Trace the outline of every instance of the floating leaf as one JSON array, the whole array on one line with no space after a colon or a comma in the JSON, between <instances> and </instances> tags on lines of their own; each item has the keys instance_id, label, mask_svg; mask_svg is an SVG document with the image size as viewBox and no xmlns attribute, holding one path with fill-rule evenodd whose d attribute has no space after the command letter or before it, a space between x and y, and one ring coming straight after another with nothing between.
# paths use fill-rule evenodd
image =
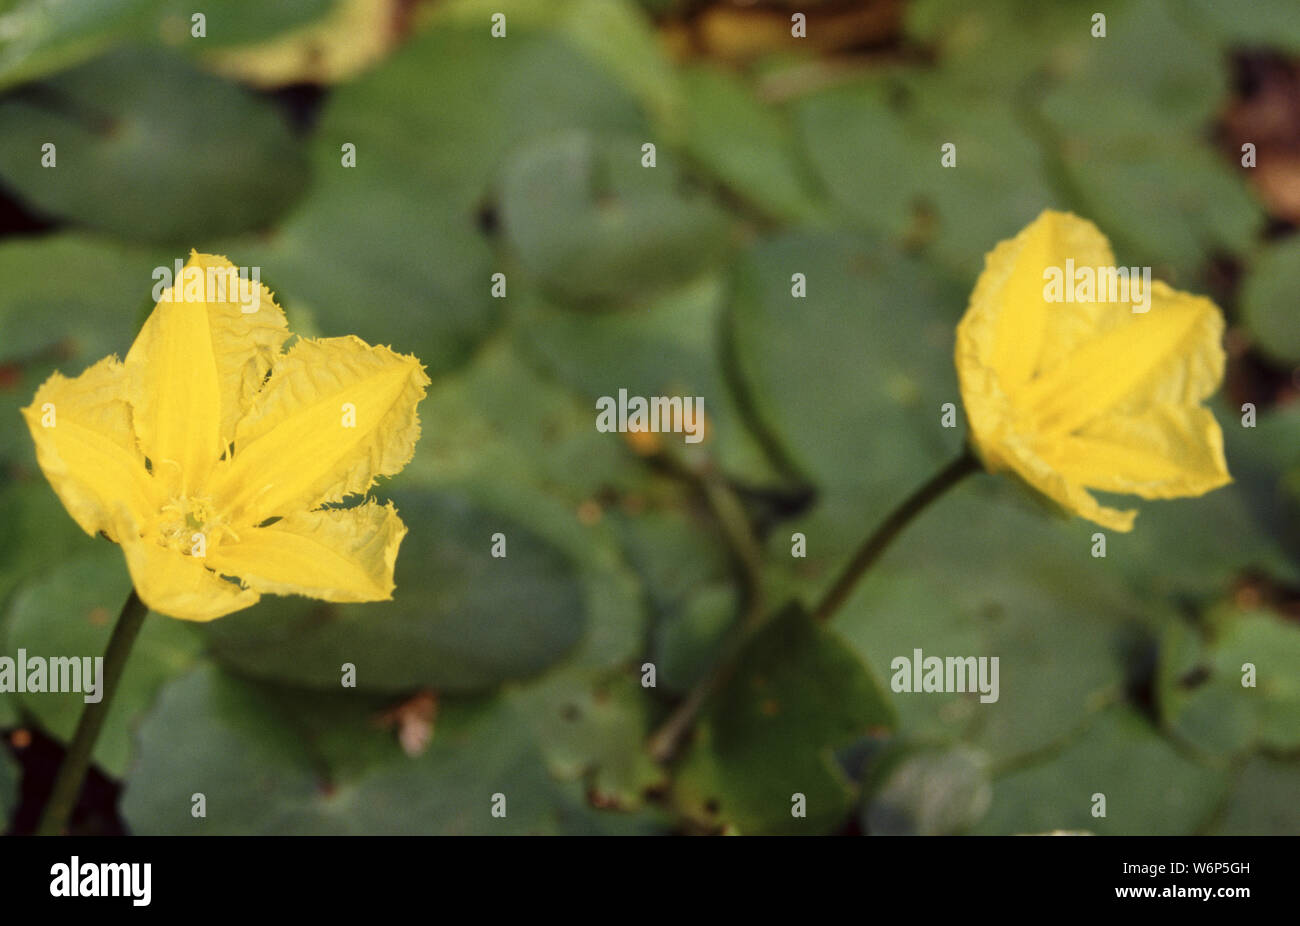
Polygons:
<instances>
[{"instance_id":1,"label":"floating leaf","mask_svg":"<svg viewBox=\"0 0 1300 926\"><path fill-rule=\"evenodd\" d=\"M4 636L4 653L15 657L22 648L30 659L73 658L80 659L102 657L119 613L132 587L120 550L113 544L85 541L86 552L58 563L47 575L27 583L14 597ZM194 660L201 643L190 624L152 614L146 621L133 647L95 747L94 760L109 776L122 776L130 755L130 733L137 719L147 710L160 686L185 671ZM86 706L83 692L47 692L18 694L23 707L54 737L68 742ZM83 691L90 687L83 673Z\"/></svg>"},{"instance_id":2,"label":"floating leaf","mask_svg":"<svg viewBox=\"0 0 1300 926\"><path fill-rule=\"evenodd\" d=\"M741 80L717 68L702 66L688 69L681 73L686 124L681 143L686 153L742 197L773 217L798 221L816 217L823 209L811 184L811 171L799 158L792 125L783 113L758 101Z\"/></svg>"},{"instance_id":3,"label":"floating leaf","mask_svg":"<svg viewBox=\"0 0 1300 926\"><path fill-rule=\"evenodd\" d=\"M1222 811L1211 830L1214 835L1264 835L1293 836L1300 828L1300 807L1293 797L1300 789L1300 770L1293 761L1289 762L1274 758L1260 756L1252 759L1240 772Z\"/></svg>"},{"instance_id":4,"label":"floating leaf","mask_svg":"<svg viewBox=\"0 0 1300 926\"><path fill-rule=\"evenodd\" d=\"M112 53L0 99L0 178L43 213L131 240L157 242L188 248L222 235L263 228L279 216L305 189L308 176L304 152L270 104L242 89L199 71L171 55L129 48ZM43 144L56 144L57 167L42 167Z\"/></svg>"},{"instance_id":5,"label":"floating leaf","mask_svg":"<svg viewBox=\"0 0 1300 926\"><path fill-rule=\"evenodd\" d=\"M1008 237L1058 200L1047 179L1041 151L1004 98L954 98L952 82L921 76L894 84L881 78L834 88L799 101L795 114L808 155L835 202L852 221L897 243L924 248L971 280L982 267L983 255L996 241Z\"/></svg>"},{"instance_id":6,"label":"floating leaf","mask_svg":"<svg viewBox=\"0 0 1300 926\"><path fill-rule=\"evenodd\" d=\"M417 757L407 757L393 739L383 749L355 712L337 704L344 694L314 695L313 720L304 726L300 700L280 698L274 689L237 680L205 665L169 686L139 731L140 753L127 781L121 812L136 834L533 834L655 831L653 817L594 813L584 802L578 787L551 779L534 733L523 712L507 698L444 705L431 746ZM349 737L369 743L364 763L335 764L336 750L327 743L344 744ZM204 795L206 818L191 815L196 794ZM333 702L326 711L318 707L322 696Z\"/></svg>"},{"instance_id":7,"label":"floating leaf","mask_svg":"<svg viewBox=\"0 0 1300 926\"><path fill-rule=\"evenodd\" d=\"M1010 771L995 778L993 799L988 813L976 828L976 833L1000 835L1068 830L1086 831L1102 835L1147 835L1192 832L1211 815L1226 786L1225 773L1198 765L1183 756L1140 717L1124 707L1105 712L1069 747L1028 767ZM1104 796L1104 816L1093 814L1103 808L1096 795Z\"/></svg>"},{"instance_id":8,"label":"floating leaf","mask_svg":"<svg viewBox=\"0 0 1300 926\"><path fill-rule=\"evenodd\" d=\"M409 531L398 557L393 601L335 606L293 599L261 605L206 626L210 641L219 659L255 676L323 688L340 686L344 664L354 664L358 689L391 692L423 687L459 691L489 688L505 680L535 674L570 651L580 641L588 618L574 567L557 548L514 521L451 496L411 490L392 493ZM507 556L499 558L491 554L495 533L505 534Z\"/></svg>"},{"instance_id":9,"label":"floating leaf","mask_svg":"<svg viewBox=\"0 0 1300 926\"><path fill-rule=\"evenodd\" d=\"M501 186L502 217L508 242L526 270L544 286L579 305L605 309L629 300L638 299L703 272L721 257L727 244L728 219L701 190L688 191L684 174L667 150L658 152L656 167L643 166L641 139L632 136L602 137L575 132L548 137L520 150L504 173Z\"/></svg>"},{"instance_id":10,"label":"floating leaf","mask_svg":"<svg viewBox=\"0 0 1300 926\"><path fill-rule=\"evenodd\" d=\"M1162 647L1162 712L1173 733L1213 755L1228 755L1257 747L1289 752L1300 745L1300 628L1268 613L1225 613L1218 615L1211 629L1214 638L1202 652L1180 637L1188 632L1179 625L1172 628Z\"/></svg>"},{"instance_id":11,"label":"floating leaf","mask_svg":"<svg viewBox=\"0 0 1300 926\"><path fill-rule=\"evenodd\" d=\"M159 0L103 0L91 3L66 3L55 0L11 0L0 9L0 88L33 79L80 62L104 50L114 42L139 31L147 14Z\"/></svg>"},{"instance_id":12,"label":"floating leaf","mask_svg":"<svg viewBox=\"0 0 1300 926\"><path fill-rule=\"evenodd\" d=\"M1300 236L1293 236L1269 245L1256 256L1242 285L1241 307L1245 323L1264 352L1281 361L1300 361L1300 314L1297 310L1297 294L1300 290Z\"/></svg>"},{"instance_id":13,"label":"floating leaf","mask_svg":"<svg viewBox=\"0 0 1300 926\"><path fill-rule=\"evenodd\" d=\"M819 536L818 548L845 552L928 472L935 470L960 447L959 433L939 427L943 402L960 403L952 358L953 328L966 296L930 264L904 256L874 239L820 232L785 234L759 242L740 259L734 278L728 330L744 400L750 405L767 440L819 490L817 513L823 514L833 537ZM794 274L804 275L806 297L794 296Z\"/></svg>"},{"instance_id":14,"label":"floating leaf","mask_svg":"<svg viewBox=\"0 0 1300 926\"><path fill-rule=\"evenodd\" d=\"M829 630L811 621L802 610L792 607L773 617L749 643L734 676L718 694L697 728L696 741L684 759L675 784L675 797L689 814L702 822L733 827L741 833L826 833L844 823L854 801L854 788L835 758L835 752L870 734L886 730L894 724L894 712L867 666ZM805 815L795 815L802 794Z\"/></svg>"}]
</instances>

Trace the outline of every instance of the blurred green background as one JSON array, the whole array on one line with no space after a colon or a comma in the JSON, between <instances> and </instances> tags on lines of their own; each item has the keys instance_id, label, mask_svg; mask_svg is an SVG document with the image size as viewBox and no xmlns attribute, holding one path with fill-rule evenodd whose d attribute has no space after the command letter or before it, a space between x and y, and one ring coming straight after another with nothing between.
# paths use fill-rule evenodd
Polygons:
<instances>
[{"instance_id":1,"label":"blurred green background","mask_svg":"<svg viewBox=\"0 0 1300 926\"><path fill-rule=\"evenodd\" d=\"M199 249L259 267L298 334L352 334L420 356L433 376L415 461L377 492L395 500L407 525L393 602L358 606L276 598L204 627L150 616L101 739L74 830L95 833L1015 833L1073 829L1105 834L1300 833L1300 404L1296 400L1300 339L1300 19L1293 1L1111 0L1103 39L1091 36L1095 3L935 0L852 2L238 0L0 0L0 654L100 654L129 584L119 550L80 533L42 477L17 411L54 368L72 375L107 353L124 353L150 306L151 270ZM952 361L953 332L987 251L1050 206L1089 216L1112 238L1119 260L1217 300L1229 318L1229 376L1216 404L1235 484L1201 499L1143 504L1133 534L1110 534L1106 559L1090 556L1092 524L1053 518L1004 479L972 478L913 525L828 627L813 626L796 603L810 605L877 520L960 448L963 431L940 428L940 405L960 401ZM0 830L30 832L80 708L80 696L0 694ZM746 613L780 613L673 764L652 761L645 742L716 657L725 630ZM696 446L596 433L593 400L625 388L635 395L704 395L707 438ZM919 647L928 655L998 655L1002 697L890 694L889 660ZM807 39L789 35L794 11L807 13ZM493 533L508 535L508 558L489 556ZM791 274L806 274L808 298L791 299ZM341 664L356 664L358 688L340 687ZM1258 688L1240 686L1242 663L1257 665ZM958 167L940 168L940 145L952 142ZM506 14L507 37L490 36L493 12ZM56 143L57 167L41 167L43 143ZM194 6L205 14L205 38L191 36ZM640 166L644 142L657 145L655 169ZM206 795L207 818L191 817L192 794ZM791 557L793 533L806 535L807 558ZM791 817L793 793L806 795L807 818ZM1257 407L1257 427L1241 427L1243 402ZM507 298L490 295L496 272L507 274ZM507 816L491 816L492 794L506 794Z\"/></svg>"}]
</instances>

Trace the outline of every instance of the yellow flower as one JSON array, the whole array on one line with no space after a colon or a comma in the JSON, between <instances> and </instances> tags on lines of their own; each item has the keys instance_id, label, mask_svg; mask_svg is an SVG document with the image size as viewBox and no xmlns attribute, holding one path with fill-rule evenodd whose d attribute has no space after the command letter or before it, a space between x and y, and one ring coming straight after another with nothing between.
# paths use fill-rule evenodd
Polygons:
<instances>
[{"instance_id":1,"label":"yellow flower","mask_svg":"<svg viewBox=\"0 0 1300 926\"><path fill-rule=\"evenodd\" d=\"M377 476L397 473L410 459L420 432L416 407L430 382L418 360L350 337L298 340L284 351L289 332L282 310L258 281L239 285L234 265L223 257L191 253L190 261L150 315L123 362L108 356L71 380L55 372L40 388L24 415L34 440L39 464L70 515L91 535L101 532L122 546L134 585L143 602L159 613L190 620L210 620L252 605L262 593L297 594L333 601L371 601L391 598L396 551L406 530L393 507L368 499L352 508L331 505L371 487Z\"/></svg>"},{"instance_id":2,"label":"yellow flower","mask_svg":"<svg viewBox=\"0 0 1300 926\"><path fill-rule=\"evenodd\" d=\"M1093 224L1071 214L1046 211L1014 238L1000 243L989 255L957 334L956 363L975 448L990 471L1009 469L1067 510L1120 532L1131 530L1136 511L1103 507L1088 490L1122 493L1149 499L1198 496L1229 482L1220 430L1211 412L1200 403L1215 391L1224 375L1223 318L1211 300L1179 292L1156 280L1146 287L1126 268L1139 287L1086 283L1085 268L1115 268L1109 242Z\"/></svg>"}]
</instances>

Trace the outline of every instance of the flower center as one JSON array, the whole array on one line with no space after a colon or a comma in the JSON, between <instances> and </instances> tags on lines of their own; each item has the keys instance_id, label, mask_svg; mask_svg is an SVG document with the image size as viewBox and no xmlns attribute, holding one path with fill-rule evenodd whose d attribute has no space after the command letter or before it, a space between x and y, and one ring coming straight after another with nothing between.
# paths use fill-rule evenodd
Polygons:
<instances>
[{"instance_id":1,"label":"flower center","mask_svg":"<svg viewBox=\"0 0 1300 926\"><path fill-rule=\"evenodd\" d=\"M161 509L156 523L157 543L187 555L206 555L206 549L226 534L237 537L232 529L215 509L211 497L189 497L182 495L172 497Z\"/></svg>"}]
</instances>

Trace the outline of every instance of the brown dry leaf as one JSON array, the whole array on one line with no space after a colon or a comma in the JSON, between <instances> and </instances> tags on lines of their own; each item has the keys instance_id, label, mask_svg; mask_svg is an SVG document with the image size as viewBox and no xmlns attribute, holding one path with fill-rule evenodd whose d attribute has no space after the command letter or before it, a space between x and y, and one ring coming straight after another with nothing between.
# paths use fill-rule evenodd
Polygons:
<instances>
[{"instance_id":1,"label":"brown dry leaf","mask_svg":"<svg viewBox=\"0 0 1300 926\"><path fill-rule=\"evenodd\" d=\"M1243 93L1230 107L1223 119L1223 139L1230 156L1238 159L1242 157L1242 144L1251 143L1256 147L1256 167L1246 172L1270 213L1275 217L1300 223L1300 65L1268 56L1257 56L1238 61L1238 68L1242 73Z\"/></svg>"},{"instance_id":2,"label":"brown dry leaf","mask_svg":"<svg viewBox=\"0 0 1300 926\"><path fill-rule=\"evenodd\" d=\"M396 728L398 740L404 752L410 757L418 756L426 750L433 737L438 705L437 694L431 690L422 690L393 708L380 717L379 721L385 728Z\"/></svg>"},{"instance_id":3,"label":"brown dry leaf","mask_svg":"<svg viewBox=\"0 0 1300 926\"><path fill-rule=\"evenodd\" d=\"M887 43L900 33L904 8L901 0L823 0L819 2L779 0L779 2L718 4L708 7L687 23L666 27L664 39L670 50L677 52L690 48L701 54L730 61L746 61L772 52L811 51L824 53ZM791 33L792 15L797 12L806 14L806 38L794 38Z\"/></svg>"}]
</instances>

